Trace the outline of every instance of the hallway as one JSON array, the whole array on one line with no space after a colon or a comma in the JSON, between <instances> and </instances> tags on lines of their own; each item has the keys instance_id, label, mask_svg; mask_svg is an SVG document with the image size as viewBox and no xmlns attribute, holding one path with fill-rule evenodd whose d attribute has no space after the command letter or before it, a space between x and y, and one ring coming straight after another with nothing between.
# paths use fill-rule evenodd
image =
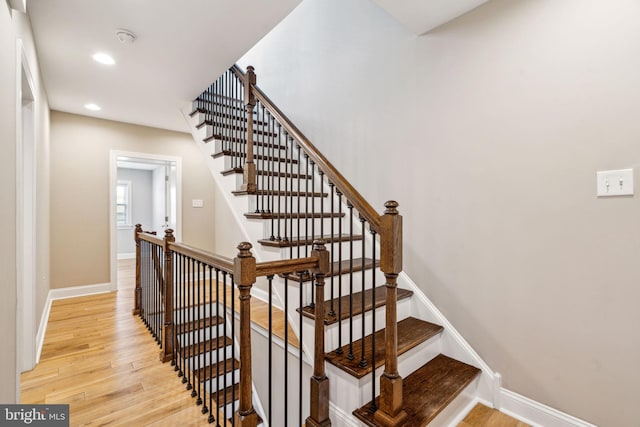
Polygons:
<instances>
[{"instance_id":1,"label":"hallway","mask_svg":"<svg viewBox=\"0 0 640 427\"><path fill-rule=\"evenodd\" d=\"M21 403L70 403L70 426L178 426L207 425L206 420L169 365L160 363L158 356L160 350L139 318L131 314L135 281L135 260L120 260L118 266L119 292L53 301L40 362L34 370L21 374Z\"/></svg>"}]
</instances>

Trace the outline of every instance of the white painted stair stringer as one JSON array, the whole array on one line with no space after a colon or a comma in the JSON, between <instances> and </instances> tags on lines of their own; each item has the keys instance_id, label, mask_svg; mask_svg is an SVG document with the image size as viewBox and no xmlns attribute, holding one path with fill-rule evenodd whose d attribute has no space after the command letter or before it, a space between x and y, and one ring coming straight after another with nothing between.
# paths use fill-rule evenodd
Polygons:
<instances>
[{"instance_id":1,"label":"white painted stair stringer","mask_svg":"<svg viewBox=\"0 0 640 427\"><path fill-rule=\"evenodd\" d=\"M411 309L412 316L441 325L445 328L438 341L440 351L444 354L481 369L482 373L457 404L441 414L434 421L434 425L443 426L455 426L473 406L477 402L500 409L521 420L534 426L557 427L595 427L589 423L502 388L500 374L493 371L406 273L402 272L397 279L399 287L413 291L415 297L411 299ZM225 161L223 157L215 159L210 156L214 153L216 144L202 142L206 133L205 129L196 129L194 121L190 116L192 105L188 104L181 110L189 126L195 142L205 158L205 162L232 213L234 219L246 241L255 242L263 238L267 238L263 220L250 220L243 216L251 207L251 201L245 197L235 197L232 192L238 189L239 176L224 176L220 173L225 167ZM354 426L361 425L347 408L341 408L331 399L330 410L334 425ZM252 251L257 262L281 259L281 249L267 247L255 244ZM252 295L266 301L266 292L259 285L252 288ZM302 349L307 355L311 354L313 343L308 342L309 334L306 334ZM287 312L288 319L297 335L297 316ZM274 294L274 304L282 308L282 296L277 290ZM366 236L368 246L371 237ZM400 359L400 371L404 368ZM322 188L327 185L323 181ZM429 358L422 363L428 362Z\"/></svg>"}]
</instances>

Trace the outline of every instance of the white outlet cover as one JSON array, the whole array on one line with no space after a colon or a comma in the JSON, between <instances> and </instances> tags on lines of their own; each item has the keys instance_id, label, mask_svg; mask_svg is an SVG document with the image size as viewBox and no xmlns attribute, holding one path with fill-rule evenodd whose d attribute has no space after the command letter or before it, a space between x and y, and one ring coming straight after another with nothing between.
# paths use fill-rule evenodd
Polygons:
<instances>
[{"instance_id":1,"label":"white outlet cover","mask_svg":"<svg viewBox=\"0 0 640 427\"><path fill-rule=\"evenodd\" d=\"M203 200L201 199L192 199L192 207L195 208L202 208L203 206Z\"/></svg>"},{"instance_id":2,"label":"white outlet cover","mask_svg":"<svg viewBox=\"0 0 640 427\"><path fill-rule=\"evenodd\" d=\"M620 170L598 171L597 174L597 197L619 196L634 195L634 188L633 169L622 169Z\"/></svg>"}]
</instances>

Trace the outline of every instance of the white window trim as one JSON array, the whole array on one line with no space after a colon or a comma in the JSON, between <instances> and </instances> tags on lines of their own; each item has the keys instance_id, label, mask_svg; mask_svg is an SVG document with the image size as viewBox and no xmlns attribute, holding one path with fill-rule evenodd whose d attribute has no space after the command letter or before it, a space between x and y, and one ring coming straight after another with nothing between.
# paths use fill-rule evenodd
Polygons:
<instances>
[{"instance_id":1,"label":"white window trim","mask_svg":"<svg viewBox=\"0 0 640 427\"><path fill-rule=\"evenodd\" d=\"M126 185L127 187L127 214L126 223L117 225L118 229L121 230L133 229L132 220L132 186L130 180L117 180L117 186Z\"/></svg>"}]
</instances>

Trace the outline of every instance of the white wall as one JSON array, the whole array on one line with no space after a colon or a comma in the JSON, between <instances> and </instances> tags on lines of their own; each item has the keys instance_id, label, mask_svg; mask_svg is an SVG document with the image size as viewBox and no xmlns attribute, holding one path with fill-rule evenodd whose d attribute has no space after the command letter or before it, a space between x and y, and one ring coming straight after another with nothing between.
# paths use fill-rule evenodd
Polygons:
<instances>
[{"instance_id":1,"label":"white wall","mask_svg":"<svg viewBox=\"0 0 640 427\"><path fill-rule=\"evenodd\" d=\"M494 370L503 374L504 387L601 426L637 426L635 408L640 371L634 367L640 357L638 300L640 296L640 208L638 197L605 199L595 198L595 171L640 165L640 86L637 73L640 68L640 2L629 0L606 2L591 0L496 0L424 36L415 37L368 0L307 0L239 62L241 66L255 65L261 87L380 212L386 199L397 199L405 219L405 269Z\"/></svg>"},{"instance_id":2,"label":"white wall","mask_svg":"<svg viewBox=\"0 0 640 427\"><path fill-rule=\"evenodd\" d=\"M152 210L152 172L148 170L133 169L127 168L117 168L117 180L131 181L131 217L132 227L128 228L119 228L117 235L117 251L118 255L131 254L135 254L134 224L151 224Z\"/></svg>"}]
</instances>

